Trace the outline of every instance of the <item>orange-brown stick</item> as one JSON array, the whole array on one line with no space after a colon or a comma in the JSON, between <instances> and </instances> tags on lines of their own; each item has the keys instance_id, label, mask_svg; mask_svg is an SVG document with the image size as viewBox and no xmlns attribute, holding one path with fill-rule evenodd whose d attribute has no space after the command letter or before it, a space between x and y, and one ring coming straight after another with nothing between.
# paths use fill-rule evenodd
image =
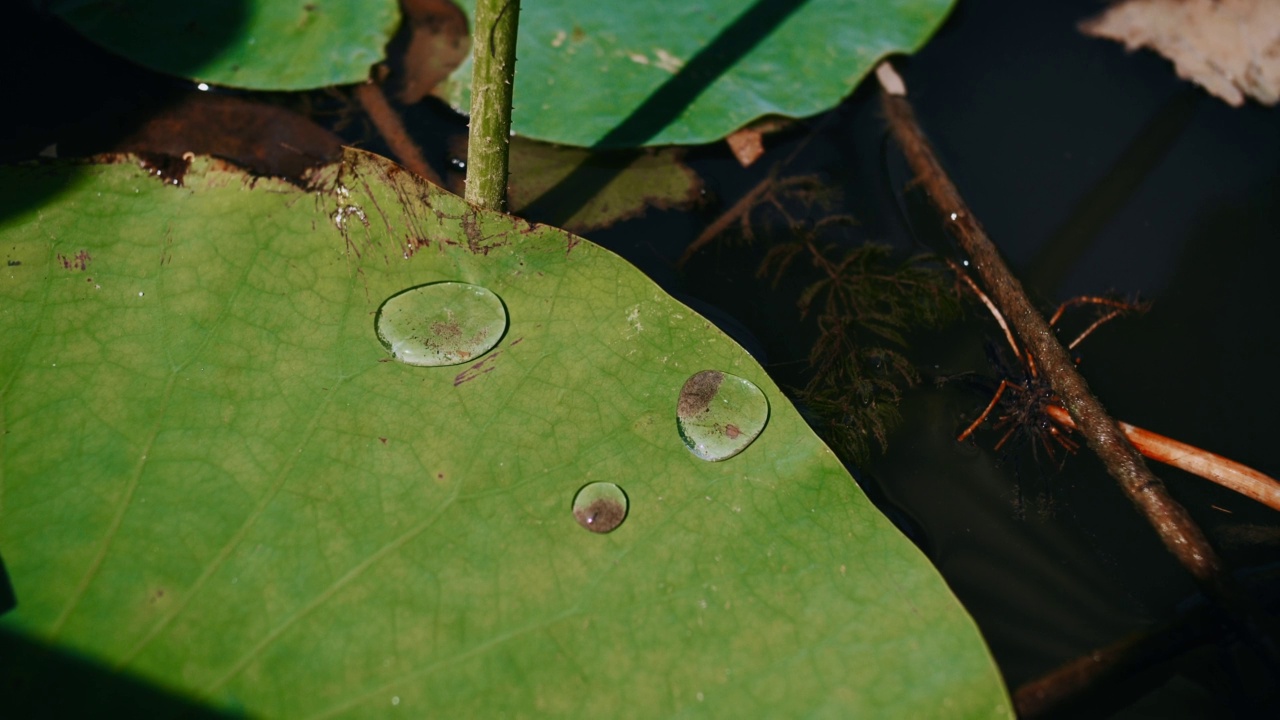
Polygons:
<instances>
[{"instance_id":1,"label":"orange-brown stick","mask_svg":"<svg viewBox=\"0 0 1280 720\"><path fill-rule=\"evenodd\" d=\"M1118 422L1119 427L1129 440L1144 456L1197 475L1258 501L1280 512L1280 482L1254 469L1224 457L1124 422ZM1075 425L1068 412L1059 405L1047 405L1047 412L1054 420L1074 430Z\"/></svg>"}]
</instances>

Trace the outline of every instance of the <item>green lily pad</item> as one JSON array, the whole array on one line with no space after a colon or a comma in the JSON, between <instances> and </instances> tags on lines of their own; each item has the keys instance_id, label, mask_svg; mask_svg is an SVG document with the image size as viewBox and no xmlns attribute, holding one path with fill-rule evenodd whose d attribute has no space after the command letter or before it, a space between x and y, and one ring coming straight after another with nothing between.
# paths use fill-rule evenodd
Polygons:
<instances>
[{"instance_id":1,"label":"green lily pad","mask_svg":"<svg viewBox=\"0 0 1280 720\"><path fill-rule=\"evenodd\" d=\"M836 106L887 54L915 52L939 28L955 0L697 0L675 3L612 3L595 0L545 0L521 5L512 131L530 138L568 145L603 147L708 143L726 136L755 119L770 115L805 118ZM471 63L468 58L437 91L460 112L469 112Z\"/></svg>"},{"instance_id":2,"label":"green lily pad","mask_svg":"<svg viewBox=\"0 0 1280 720\"><path fill-rule=\"evenodd\" d=\"M119 680L66 688L63 674L7 684L3 708L44 707L51 686L90 705L142 681L219 712L278 717L605 715L1013 717L1000 677L974 625L925 558L879 514L756 363L737 345L615 255L563 231L476 209L376 156L352 151L309 192L198 157L178 184L149 176L135 163L0 167L0 239L7 261L0 284L0 550L18 605L0 619L0 636L54 648L116 673ZM404 290L444 280L484 287L501 299L509 318L506 333L488 353L463 365L423 368L394 361L374 330L379 306ZM769 397L769 423L749 447L723 462L705 462L686 450L675 423L680 390L692 373L711 368L749 379ZM579 518L615 522L616 508L574 509L575 494L592 482L613 482L626 494L625 521L606 533L584 531Z\"/></svg>"},{"instance_id":3,"label":"green lily pad","mask_svg":"<svg viewBox=\"0 0 1280 720\"><path fill-rule=\"evenodd\" d=\"M397 0L202 0L178 3L172 0L46 0L40 6L65 20L88 38L121 56L160 72L223 86L260 90L299 90L366 81L372 66L383 58L384 47L400 22Z\"/></svg>"}]
</instances>

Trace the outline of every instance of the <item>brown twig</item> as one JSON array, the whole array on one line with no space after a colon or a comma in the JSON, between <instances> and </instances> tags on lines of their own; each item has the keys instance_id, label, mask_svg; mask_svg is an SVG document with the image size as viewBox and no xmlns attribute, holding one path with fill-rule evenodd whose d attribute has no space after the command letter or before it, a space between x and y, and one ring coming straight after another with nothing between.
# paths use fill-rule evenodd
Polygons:
<instances>
[{"instance_id":1,"label":"brown twig","mask_svg":"<svg viewBox=\"0 0 1280 720\"><path fill-rule=\"evenodd\" d=\"M1124 422L1118 422L1119 427L1129 441L1145 456L1204 478L1262 503L1275 510L1280 511L1280 483L1259 471L1224 457ZM1044 409L1054 420L1072 429L1076 427L1066 409L1057 405L1050 404Z\"/></svg>"},{"instance_id":2,"label":"brown twig","mask_svg":"<svg viewBox=\"0 0 1280 720\"><path fill-rule=\"evenodd\" d=\"M1258 501L1276 510L1280 510L1280 484L1273 478L1242 464L1202 449L1118 420L1119 428L1138 451L1146 457L1196 475ZM1068 345L1067 349L1073 349L1103 324L1125 313L1145 306L1100 296L1079 296L1063 303L1048 321L1049 326L1055 326L1068 308L1086 304L1112 309L1095 320ZM1025 366L1031 377L1037 375L1033 359L1023 352L1000 311L992 301L956 262L947 260L953 271L983 303L1001 328L1016 359ZM1017 387L1006 379L1002 379L986 408L956 439L961 442L969 438L986 420L1002 398L1007 389ZM1038 410L1063 429L1072 431L1079 430L1067 411L1051 396ZM994 447L998 450L1012 434L1012 428ZM1066 437L1058 436L1058 442L1063 443Z\"/></svg>"},{"instance_id":3,"label":"brown twig","mask_svg":"<svg viewBox=\"0 0 1280 720\"><path fill-rule=\"evenodd\" d=\"M376 82L369 81L355 86L355 96L401 165L438 186L443 186L443 182L439 175L427 164L420 149L409 135L399 116L391 106L381 88Z\"/></svg>"},{"instance_id":4,"label":"brown twig","mask_svg":"<svg viewBox=\"0 0 1280 720\"><path fill-rule=\"evenodd\" d=\"M1114 685L1143 674L1177 671L1179 657L1210 644L1218 644L1221 652L1230 652L1233 639L1224 633L1217 613L1206 603L1192 603L1170 621L1130 634L1109 645L1095 649L1013 689L1012 697L1017 716L1023 720L1057 716L1079 693L1099 685ZM1262 596L1269 606L1275 603L1274 590L1276 578L1275 571L1263 570L1243 578L1252 594ZM1255 689L1265 693L1265 678L1254 678L1263 685ZM1250 687L1237 687L1249 693Z\"/></svg>"},{"instance_id":5,"label":"brown twig","mask_svg":"<svg viewBox=\"0 0 1280 720\"><path fill-rule=\"evenodd\" d=\"M948 226L1004 318L1008 320L1040 372L1046 378L1090 446L1141 513L1147 518L1169 551L1184 565L1203 589L1236 619L1263 639L1253 604L1234 584L1217 553L1184 508L1172 498L1089 389L1064 348L1059 343L1042 315L1036 310L940 164L916 120L913 109L904 94L881 93L883 106L891 133L902 148L910 167ZM884 77L893 70L886 62L877 74L885 88ZM1273 659L1277 655L1270 645L1264 651Z\"/></svg>"}]
</instances>

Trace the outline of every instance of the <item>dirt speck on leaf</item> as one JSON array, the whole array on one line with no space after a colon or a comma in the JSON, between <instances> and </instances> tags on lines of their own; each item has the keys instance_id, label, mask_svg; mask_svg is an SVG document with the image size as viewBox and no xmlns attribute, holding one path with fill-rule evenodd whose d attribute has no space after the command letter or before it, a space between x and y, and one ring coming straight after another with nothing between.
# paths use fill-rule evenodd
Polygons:
<instances>
[{"instance_id":1,"label":"dirt speck on leaf","mask_svg":"<svg viewBox=\"0 0 1280 720\"><path fill-rule=\"evenodd\" d=\"M601 498L590 503L587 507L576 510L574 514L580 525L589 530L599 533L607 533L618 527L626 517L627 512L626 508L617 502L606 498Z\"/></svg>"},{"instance_id":2,"label":"dirt speck on leaf","mask_svg":"<svg viewBox=\"0 0 1280 720\"><path fill-rule=\"evenodd\" d=\"M63 268L67 270L82 271L86 270L89 262L92 258L86 250L81 250L69 257L59 252L56 256L57 260ZM11 266L20 264L20 262L10 261L9 264Z\"/></svg>"},{"instance_id":3,"label":"dirt speck on leaf","mask_svg":"<svg viewBox=\"0 0 1280 720\"><path fill-rule=\"evenodd\" d=\"M712 370L704 370L690 377L681 390L677 406L677 416L686 419L692 418L706 410L714 399L724 378L723 373Z\"/></svg>"},{"instance_id":4,"label":"dirt speck on leaf","mask_svg":"<svg viewBox=\"0 0 1280 720\"><path fill-rule=\"evenodd\" d=\"M146 170L150 176L158 179L165 184L182 187L186 174L190 167L192 155L177 156L160 153L134 151L139 160L140 166Z\"/></svg>"}]
</instances>

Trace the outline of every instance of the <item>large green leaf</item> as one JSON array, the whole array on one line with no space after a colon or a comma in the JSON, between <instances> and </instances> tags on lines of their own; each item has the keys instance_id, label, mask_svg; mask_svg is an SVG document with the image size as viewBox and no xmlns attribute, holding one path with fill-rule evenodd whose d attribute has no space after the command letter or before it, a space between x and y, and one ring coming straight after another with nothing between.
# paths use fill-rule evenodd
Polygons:
<instances>
[{"instance_id":1,"label":"large green leaf","mask_svg":"<svg viewBox=\"0 0 1280 720\"><path fill-rule=\"evenodd\" d=\"M944 20L955 0L691 0L619 3L596 0L538 0L522 4L512 130L530 138L571 145L615 147L666 144L695 144L716 141L755 119L767 115L807 117L835 106L886 54L917 51ZM468 112L471 66L468 59L441 88L441 94L459 111ZM470 13L472 3L459 3Z\"/></svg>"},{"instance_id":2,"label":"large green leaf","mask_svg":"<svg viewBox=\"0 0 1280 720\"><path fill-rule=\"evenodd\" d=\"M297 90L365 81L372 65L383 58L383 49L400 21L397 0L194 0L47 0L39 4L68 22L93 41L133 61L157 71L224 86L264 90Z\"/></svg>"},{"instance_id":3,"label":"large green leaf","mask_svg":"<svg viewBox=\"0 0 1280 720\"><path fill-rule=\"evenodd\" d=\"M159 182L131 163L0 168L0 237L9 263L0 290L0 411L0 550L18 600L0 631L79 655L223 710L279 717L365 716L394 711L441 717L634 715L978 717L1011 716L1000 678L974 625L922 555L882 517L744 350L614 255L562 231L475 209L375 156L353 152L311 193L198 158L180 186ZM391 360L374 330L382 300L410 287L447 279L487 287L504 301L510 326L494 350L461 366L414 367ZM685 448L676 427L677 395L690 375L710 367L747 378L763 389L773 409L764 431L744 452L722 462L701 461ZM570 510L576 490L591 481L618 482L630 498L630 516L610 535L586 532Z\"/></svg>"}]
</instances>

